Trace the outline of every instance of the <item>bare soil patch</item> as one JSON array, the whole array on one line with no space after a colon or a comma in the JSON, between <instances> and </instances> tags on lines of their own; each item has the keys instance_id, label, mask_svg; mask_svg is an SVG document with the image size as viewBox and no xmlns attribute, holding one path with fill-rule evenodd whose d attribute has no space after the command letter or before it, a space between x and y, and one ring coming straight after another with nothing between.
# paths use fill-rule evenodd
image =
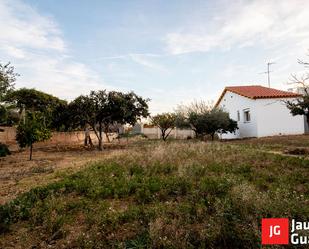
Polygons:
<instances>
[{"instance_id":1,"label":"bare soil patch","mask_svg":"<svg viewBox=\"0 0 309 249\"><path fill-rule=\"evenodd\" d=\"M40 185L44 185L57 180L64 174L72 173L83 167L87 166L89 162L93 162L104 158L124 148L125 144L105 144L105 151L99 151L94 148L86 148L81 145L42 145L38 148L34 149L33 161L29 161L29 151L27 150L21 152L14 146L11 156L0 158L0 205L5 203L13 199L20 194L28 191L32 188Z\"/></svg>"},{"instance_id":2,"label":"bare soil patch","mask_svg":"<svg viewBox=\"0 0 309 249\"><path fill-rule=\"evenodd\" d=\"M285 154L298 155L309 155L309 148L300 147L298 148L288 149L284 151Z\"/></svg>"}]
</instances>

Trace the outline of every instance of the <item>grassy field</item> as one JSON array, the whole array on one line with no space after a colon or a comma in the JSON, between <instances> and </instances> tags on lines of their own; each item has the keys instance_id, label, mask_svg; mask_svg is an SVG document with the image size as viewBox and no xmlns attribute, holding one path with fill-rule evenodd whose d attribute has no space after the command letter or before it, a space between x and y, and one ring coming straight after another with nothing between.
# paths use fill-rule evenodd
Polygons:
<instances>
[{"instance_id":1,"label":"grassy field","mask_svg":"<svg viewBox=\"0 0 309 249\"><path fill-rule=\"evenodd\" d=\"M299 147L309 147L309 136L300 136L291 138L270 139L207 143L194 141L170 141L165 143L158 141L146 141L136 142L124 149L86 167L75 173L59 176L59 181L35 188L0 207L0 248L260 248L260 223L262 217L291 217L304 221L309 221L309 161L306 156L298 157L282 154L287 149Z\"/></svg>"}]
</instances>

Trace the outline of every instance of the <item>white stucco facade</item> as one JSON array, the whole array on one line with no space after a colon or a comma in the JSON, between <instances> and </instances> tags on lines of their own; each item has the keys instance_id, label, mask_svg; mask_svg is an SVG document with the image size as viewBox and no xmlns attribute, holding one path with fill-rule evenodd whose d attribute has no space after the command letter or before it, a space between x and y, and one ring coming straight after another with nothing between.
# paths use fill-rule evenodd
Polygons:
<instances>
[{"instance_id":1,"label":"white stucco facade","mask_svg":"<svg viewBox=\"0 0 309 249\"><path fill-rule=\"evenodd\" d=\"M305 130L304 121L304 116L292 116L289 111L284 102L286 100L293 100L293 98L283 98L279 99L277 98L255 99L248 98L232 92L230 91L226 91L217 106L222 108L230 114L230 118L237 121L239 129L234 133L223 134L221 135L223 139L227 139L251 137L259 137L281 135L287 135L304 134Z\"/></svg>"}]
</instances>

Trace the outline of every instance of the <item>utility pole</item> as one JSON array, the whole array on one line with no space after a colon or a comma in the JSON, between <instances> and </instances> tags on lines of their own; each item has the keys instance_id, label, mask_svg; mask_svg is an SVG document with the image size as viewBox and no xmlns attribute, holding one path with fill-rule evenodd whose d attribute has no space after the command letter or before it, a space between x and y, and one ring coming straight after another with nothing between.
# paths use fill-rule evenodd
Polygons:
<instances>
[{"instance_id":1,"label":"utility pole","mask_svg":"<svg viewBox=\"0 0 309 249\"><path fill-rule=\"evenodd\" d=\"M270 67L272 64L276 64L273 62L268 62L267 65L267 71L263 73L267 74L268 78L268 86L270 89L270 73L273 71L270 71Z\"/></svg>"}]
</instances>

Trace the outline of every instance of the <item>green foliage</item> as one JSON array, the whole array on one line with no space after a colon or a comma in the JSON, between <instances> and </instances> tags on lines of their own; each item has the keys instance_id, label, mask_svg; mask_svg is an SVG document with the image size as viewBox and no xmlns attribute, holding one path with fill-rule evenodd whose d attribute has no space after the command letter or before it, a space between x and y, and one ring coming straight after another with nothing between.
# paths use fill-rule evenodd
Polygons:
<instances>
[{"instance_id":1,"label":"green foliage","mask_svg":"<svg viewBox=\"0 0 309 249\"><path fill-rule=\"evenodd\" d=\"M20 119L20 115L13 105L0 105L0 125L7 126L11 126L17 124L19 124L18 123Z\"/></svg>"},{"instance_id":2,"label":"green foliage","mask_svg":"<svg viewBox=\"0 0 309 249\"><path fill-rule=\"evenodd\" d=\"M203 139L205 135L210 135L214 140L214 135L218 132L222 133L235 132L237 128L237 122L229 118L229 114L221 109L217 108L212 108L208 106L202 102L200 103L195 103L190 106L182 108L182 110L178 110L178 115L176 120L177 126L182 127L189 127L194 130L197 136Z\"/></svg>"},{"instance_id":3,"label":"green foliage","mask_svg":"<svg viewBox=\"0 0 309 249\"><path fill-rule=\"evenodd\" d=\"M39 91L35 89L21 88L10 93L6 98L7 101L16 103L16 106L21 110L24 106L25 107L27 111L34 111L43 113L47 112L51 112L54 108L61 104L65 103L65 101L61 100L58 98L46 93Z\"/></svg>"},{"instance_id":4,"label":"green foliage","mask_svg":"<svg viewBox=\"0 0 309 249\"><path fill-rule=\"evenodd\" d=\"M7 95L9 95L14 89L14 83L18 74L14 72L14 68L10 63L4 64L4 65L0 63L0 125L11 125L15 123L16 121L16 115L12 112L12 108L9 104L4 105L2 102L6 100Z\"/></svg>"},{"instance_id":5,"label":"green foliage","mask_svg":"<svg viewBox=\"0 0 309 249\"><path fill-rule=\"evenodd\" d=\"M5 106L1 105L0 106L0 125L6 124L7 122L8 116L8 112Z\"/></svg>"},{"instance_id":6,"label":"green foliage","mask_svg":"<svg viewBox=\"0 0 309 249\"><path fill-rule=\"evenodd\" d=\"M129 124L133 125L142 117L146 117L149 115L148 110L148 106L147 102L150 100L144 99L133 92L125 93L114 91L110 91L112 92L108 92L107 97L108 102L105 114L103 114L104 118L108 120L107 126L114 123L123 124Z\"/></svg>"},{"instance_id":7,"label":"green foliage","mask_svg":"<svg viewBox=\"0 0 309 249\"><path fill-rule=\"evenodd\" d=\"M0 157L4 157L11 154L9 150L7 145L0 143Z\"/></svg>"},{"instance_id":8,"label":"green foliage","mask_svg":"<svg viewBox=\"0 0 309 249\"><path fill-rule=\"evenodd\" d=\"M76 119L73 115L74 111L69 105L68 103L64 102L58 104L52 109L50 127L58 131L68 131L73 130L77 128L80 128L79 124L76 124Z\"/></svg>"},{"instance_id":9,"label":"green foliage","mask_svg":"<svg viewBox=\"0 0 309 249\"><path fill-rule=\"evenodd\" d=\"M20 122L17 128L16 135L16 140L21 148L30 147L30 161L32 158L32 147L34 143L47 140L51 137L51 131L47 128L46 127L44 117L43 115L39 113L35 113L27 112L27 115L25 119L25 122Z\"/></svg>"},{"instance_id":10,"label":"green foliage","mask_svg":"<svg viewBox=\"0 0 309 249\"><path fill-rule=\"evenodd\" d=\"M167 139L170 133L176 126L176 121L177 115L173 113L161 113L163 114L158 114L152 117L151 118L151 124L157 126L161 131L161 136L164 141Z\"/></svg>"},{"instance_id":11,"label":"green foliage","mask_svg":"<svg viewBox=\"0 0 309 249\"><path fill-rule=\"evenodd\" d=\"M54 115L57 115L60 106L66 105L66 101L60 99L49 94L33 89L22 88L17 90L13 91L6 96L5 101L12 103L20 110L21 113L24 107L26 111L35 112L39 112L43 114L45 118L45 122L46 126L51 126Z\"/></svg>"},{"instance_id":12,"label":"green foliage","mask_svg":"<svg viewBox=\"0 0 309 249\"><path fill-rule=\"evenodd\" d=\"M2 65L0 62L0 102L2 102L7 94L14 90L14 83L18 74L14 72L14 67L9 63Z\"/></svg>"},{"instance_id":13,"label":"green foliage","mask_svg":"<svg viewBox=\"0 0 309 249\"><path fill-rule=\"evenodd\" d=\"M147 98L146 100L132 92L128 93L117 92L115 91L108 92L104 90L102 91L93 91L87 96L82 95L78 97L72 102L69 105L70 115L73 125L83 127L87 124L91 126L95 133L99 141L99 149L102 149L103 136L102 132L108 133L113 127L117 129L117 125L128 124L126 123L132 124L136 123L139 118L148 116L148 111Z\"/></svg>"}]
</instances>

